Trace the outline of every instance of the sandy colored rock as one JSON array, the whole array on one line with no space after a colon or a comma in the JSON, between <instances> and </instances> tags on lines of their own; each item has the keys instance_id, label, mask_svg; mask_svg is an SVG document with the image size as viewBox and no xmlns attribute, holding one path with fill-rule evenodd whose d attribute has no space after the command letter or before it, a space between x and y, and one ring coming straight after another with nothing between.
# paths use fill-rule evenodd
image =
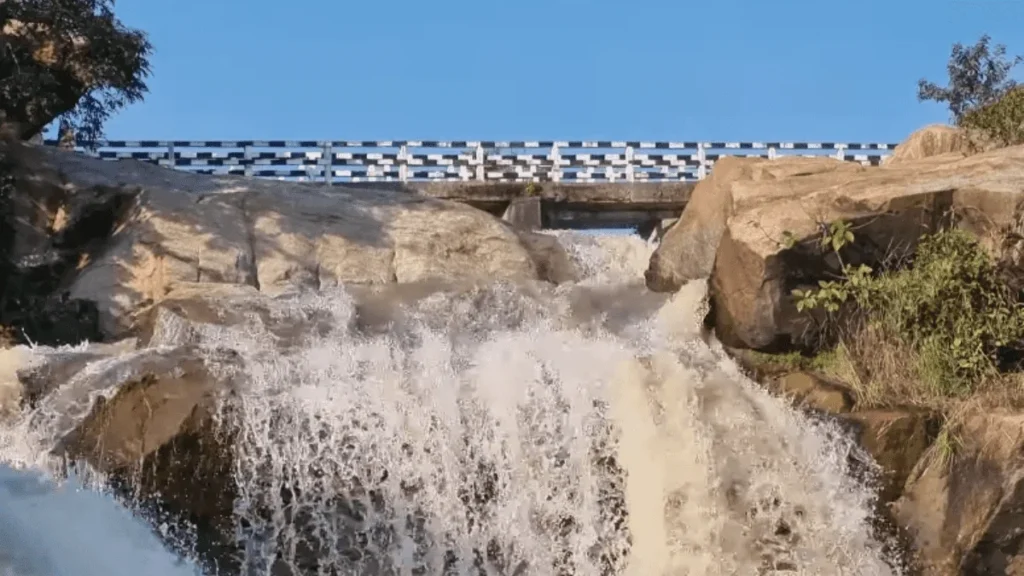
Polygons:
<instances>
[{"instance_id":1,"label":"sandy colored rock","mask_svg":"<svg viewBox=\"0 0 1024 576\"><path fill-rule=\"evenodd\" d=\"M990 412L970 415L955 433L959 443L944 462L942 446L937 445L931 454L918 462L906 484L903 497L893 506L896 516L914 537L917 555L925 574L947 576L967 574L1018 575L1024 573L1024 414L1004 412Z\"/></svg>"},{"instance_id":2,"label":"sandy colored rock","mask_svg":"<svg viewBox=\"0 0 1024 576\"><path fill-rule=\"evenodd\" d=\"M763 349L787 346L806 333L806 318L796 312L790 293L792 289L810 287L837 270L837 264L822 256L812 240L821 236L821 225L839 219L855 224L857 241L844 256L848 263L875 265L894 250L911 250L924 232L936 229L950 210L958 214L974 213L960 223L979 235L998 230L1000 223L1014 219L1013 211L1006 212L1006 206L1019 206L1024 198L1024 146L1001 149L942 164L909 162L892 167L833 171L769 180L742 180L732 183L733 213L718 244L711 282L716 333L725 345ZM788 233L799 242L791 250L783 241Z\"/></svg>"},{"instance_id":3,"label":"sandy colored rock","mask_svg":"<svg viewBox=\"0 0 1024 576\"><path fill-rule=\"evenodd\" d=\"M26 172L66 193L61 206L43 208L32 224L44 237L58 220L66 220L77 236L61 240L66 247L90 247L78 255L77 270L66 274L69 297L97 303L101 329L108 335L120 335L129 327L128 317L139 308L161 299L175 282L246 284L271 296L295 289L320 289L345 284L371 284L418 282L436 279L458 281L478 279L519 281L539 278L536 256L542 259L548 276L566 277L551 270L555 248L521 240L513 229L485 212L464 205L405 192L351 188L329 189L317 185L186 173L137 162L106 162L51 149L20 147L17 155ZM33 249L42 241L32 239Z\"/></svg>"},{"instance_id":4,"label":"sandy colored rock","mask_svg":"<svg viewBox=\"0 0 1024 576\"><path fill-rule=\"evenodd\" d=\"M884 160L883 166L896 166L909 162L942 156L936 161L953 161L969 156L972 150L969 137L963 129L952 126L940 124L933 124L920 129L911 134L907 139L898 145L890 156Z\"/></svg>"},{"instance_id":5,"label":"sandy colored rock","mask_svg":"<svg viewBox=\"0 0 1024 576\"><path fill-rule=\"evenodd\" d=\"M681 217L666 233L658 248L652 256L650 265L645 274L647 285L653 291L674 292L689 280L706 278L711 274L718 246L729 219L738 208L731 188L738 182L774 181L808 176L816 174L855 173L865 169L861 165L829 158L785 157L773 160L759 158L725 157L717 160L709 177L697 184Z\"/></svg>"},{"instance_id":6,"label":"sandy colored rock","mask_svg":"<svg viewBox=\"0 0 1024 576\"><path fill-rule=\"evenodd\" d=\"M832 414L838 414L847 412L853 408L854 401L849 391L840 386L832 384L817 376L804 372L793 372L772 380L769 387L774 392L790 399L798 406Z\"/></svg>"}]
</instances>

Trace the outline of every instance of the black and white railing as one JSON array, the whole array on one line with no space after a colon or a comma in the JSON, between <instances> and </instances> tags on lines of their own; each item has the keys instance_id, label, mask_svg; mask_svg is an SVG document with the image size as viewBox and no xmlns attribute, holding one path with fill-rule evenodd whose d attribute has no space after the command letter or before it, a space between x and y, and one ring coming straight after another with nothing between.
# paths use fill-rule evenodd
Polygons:
<instances>
[{"instance_id":1,"label":"black and white railing","mask_svg":"<svg viewBox=\"0 0 1024 576\"><path fill-rule=\"evenodd\" d=\"M267 178L307 180L326 182L412 181L597 182L691 181L704 178L718 159L727 155L772 158L779 156L826 156L867 165L879 165L896 144L871 143L735 142L554 141L287 141L283 140L205 141L109 141L77 147L82 153L107 160L135 159L190 172L210 174L233 174Z\"/></svg>"}]
</instances>

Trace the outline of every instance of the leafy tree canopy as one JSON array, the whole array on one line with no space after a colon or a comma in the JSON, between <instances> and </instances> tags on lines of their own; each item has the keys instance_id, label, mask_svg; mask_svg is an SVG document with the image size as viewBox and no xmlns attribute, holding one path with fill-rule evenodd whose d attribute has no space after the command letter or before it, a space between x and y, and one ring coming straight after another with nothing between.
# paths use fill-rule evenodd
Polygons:
<instances>
[{"instance_id":1,"label":"leafy tree canopy","mask_svg":"<svg viewBox=\"0 0 1024 576\"><path fill-rule=\"evenodd\" d=\"M1009 76L1012 69L1022 61L1022 57L1007 58L1005 45L1000 44L990 47L991 38L987 35L983 35L974 46L965 46L959 43L954 44L947 66L949 81L948 87L942 87L925 79L918 80L918 100L923 101L930 100L947 103L954 123L959 124L964 115L974 109L993 104L1018 84Z\"/></svg>"},{"instance_id":2,"label":"leafy tree canopy","mask_svg":"<svg viewBox=\"0 0 1024 576\"><path fill-rule=\"evenodd\" d=\"M150 71L148 59L153 49L144 32L125 27L113 14L114 0L0 0L0 133L24 139L34 136L57 118L69 126L81 139L92 140L102 136L102 126L112 113L127 105L142 99L147 90L145 81Z\"/></svg>"}]
</instances>

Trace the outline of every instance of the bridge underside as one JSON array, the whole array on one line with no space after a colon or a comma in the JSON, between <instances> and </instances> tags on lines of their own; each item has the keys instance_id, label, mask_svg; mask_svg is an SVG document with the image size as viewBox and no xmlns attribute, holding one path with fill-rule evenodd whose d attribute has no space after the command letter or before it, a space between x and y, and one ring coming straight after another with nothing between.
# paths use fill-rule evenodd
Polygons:
<instances>
[{"instance_id":1,"label":"bridge underside","mask_svg":"<svg viewBox=\"0 0 1024 576\"><path fill-rule=\"evenodd\" d=\"M515 218L514 224L527 228L562 229L637 229L645 238L660 227L662 222L680 217L695 184L691 182L644 183L543 183L531 185L525 182L514 183L446 182L411 182L405 183L381 182L377 183L343 184L344 187L400 190L419 193L435 198L461 202L510 220L510 206L525 207Z\"/></svg>"}]
</instances>

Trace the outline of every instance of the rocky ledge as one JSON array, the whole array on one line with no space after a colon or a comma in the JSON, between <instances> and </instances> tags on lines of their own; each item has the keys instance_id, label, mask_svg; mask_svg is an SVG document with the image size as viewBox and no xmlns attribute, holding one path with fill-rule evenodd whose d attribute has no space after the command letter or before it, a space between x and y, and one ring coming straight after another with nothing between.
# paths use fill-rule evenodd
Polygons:
<instances>
[{"instance_id":1,"label":"rocky ledge","mask_svg":"<svg viewBox=\"0 0 1024 576\"><path fill-rule=\"evenodd\" d=\"M708 178L698 184L680 220L667 232L645 275L650 290L672 292L691 279L710 278L712 309L707 322L740 363L769 389L811 412L840 421L879 464L879 518L900 533L911 553L913 568L924 575L1024 574L1024 408L1013 402L986 403L962 397L945 408L918 405L910 398L888 398L886 403L861 401L857 390L805 360L822 346L814 329L821 316L798 311L792 290L818 287L819 281L835 279L840 262L827 250L816 249L830 222L847 221L856 229L856 242L843 249L844 263L884 269L895 251L911 256L923 234L954 228L967 231L998 265L1012 292L1021 288L1024 223L1024 146L979 150L969 148L969 139L956 128L932 125L912 135L882 167L866 167L829 158L722 158Z\"/></svg>"},{"instance_id":2,"label":"rocky ledge","mask_svg":"<svg viewBox=\"0 0 1024 576\"><path fill-rule=\"evenodd\" d=\"M290 291L328 288L342 284L373 285L441 280L567 281L576 275L567 257L553 237L516 230L485 212L464 205L401 191L344 188L336 190L310 184L191 174L133 161L111 163L55 149L0 143L7 191L2 201L7 235L0 239L0 260L6 265L3 301L7 310L0 323L51 336L54 342L78 342L84 337L118 338L131 329L131 313L162 298L178 282L246 285L271 296ZM20 312L33 297L48 308L29 319ZM50 321L60 307L68 317Z\"/></svg>"}]
</instances>

